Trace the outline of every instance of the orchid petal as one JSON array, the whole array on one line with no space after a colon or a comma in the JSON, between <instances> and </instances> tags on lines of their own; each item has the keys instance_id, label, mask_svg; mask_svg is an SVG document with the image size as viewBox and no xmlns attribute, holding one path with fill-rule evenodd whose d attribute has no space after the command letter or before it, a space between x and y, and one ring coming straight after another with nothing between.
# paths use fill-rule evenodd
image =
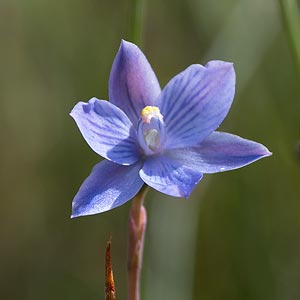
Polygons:
<instances>
[{"instance_id":1,"label":"orchid petal","mask_svg":"<svg viewBox=\"0 0 300 300\"><path fill-rule=\"evenodd\" d=\"M180 197L188 197L202 177L202 173L190 167L183 166L181 163L175 160L161 155L162 156L156 156L150 157L144 162L144 166L140 171L140 175L144 182L153 188L163 193L167 194L171 196Z\"/></svg>"},{"instance_id":2,"label":"orchid petal","mask_svg":"<svg viewBox=\"0 0 300 300\"><path fill-rule=\"evenodd\" d=\"M129 118L136 128L140 117L140 113L143 108L148 105L155 105L157 99L161 91L159 83L148 61L140 49L135 44L122 40L119 50L115 58L111 71L109 81L109 98L110 102L122 109Z\"/></svg>"},{"instance_id":3,"label":"orchid petal","mask_svg":"<svg viewBox=\"0 0 300 300\"><path fill-rule=\"evenodd\" d=\"M92 98L88 103L80 102L76 104L70 115L72 116L80 130L84 138L91 148L98 154L116 163L124 165L129 165L136 162L140 156L135 142L136 140L136 133L130 121L124 113L118 108L109 102Z\"/></svg>"},{"instance_id":4,"label":"orchid petal","mask_svg":"<svg viewBox=\"0 0 300 300\"><path fill-rule=\"evenodd\" d=\"M142 186L143 182L140 178L138 173L141 166L141 164L137 163L130 166L124 166L116 164L106 160L105 160L95 165L91 173L84 182L80 188L73 201L72 208L72 217L76 217L95 214L107 211L117 207L128 201L135 196Z\"/></svg>"},{"instance_id":5,"label":"orchid petal","mask_svg":"<svg viewBox=\"0 0 300 300\"><path fill-rule=\"evenodd\" d=\"M220 132L214 132L208 137L198 146L189 148L175 149L170 150L168 154L169 156L187 166L193 166L203 173L213 173L231 170L240 168L264 157L270 156L272 153L263 145L250 140L248 140L232 134Z\"/></svg>"},{"instance_id":6,"label":"orchid petal","mask_svg":"<svg viewBox=\"0 0 300 300\"><path fill-rule=\"evenodd\" d=\"M178 148L182 147L193 146L201 142L219 126L226 116L231 106L235 90L235 72L232 64L220 61L212 61L204 66L198 65L192 65L169 81L169 82L163 90L159 99L161 113L164 117L168 135L167 148Z\"/></svg>"}]
</instances>

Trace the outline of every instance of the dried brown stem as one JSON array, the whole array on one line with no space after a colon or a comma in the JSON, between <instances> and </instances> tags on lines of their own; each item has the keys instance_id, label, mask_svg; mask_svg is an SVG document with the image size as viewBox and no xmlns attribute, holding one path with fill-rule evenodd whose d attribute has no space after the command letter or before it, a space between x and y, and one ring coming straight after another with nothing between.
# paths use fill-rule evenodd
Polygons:
<instances>
[{"instance_id":1,"label":"dried brown stem","mask_svg":"<svg viewBox=\"0 0 300 300\"><path fill-rule=\"evenodd\" d=\"M107 243L105 261L105 299L108 300L114 300L116 299L115 294L115 286L114 282L112 266L111 261L111 237L110 239Z\"/></svg>"}]
</instances>

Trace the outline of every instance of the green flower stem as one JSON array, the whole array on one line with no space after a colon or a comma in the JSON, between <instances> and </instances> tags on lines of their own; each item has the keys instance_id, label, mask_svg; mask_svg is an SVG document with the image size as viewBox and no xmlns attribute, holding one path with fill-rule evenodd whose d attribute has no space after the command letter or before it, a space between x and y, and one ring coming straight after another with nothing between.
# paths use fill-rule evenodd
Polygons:
<instances>
[{"instance_id":1,"label":"green flower stem","mask_svg":"<svg viewBox=\"0 0 300 300\"><path fill-rule=\"evenodd\" d=\"M143 32L143 22L145 10L145 0L132 0L132 7L131 26L130 31L131 29L130 36L131 42L135 43L136 44L141 48L142 47L143 39L142 40Z\"/></svg>"},{"instance_id":2,"label":"green flower stem","mask_svg":"<svg viewBox=\"0 0 300 300\"><path fill-rule=\"evenodd\" d=\"M144 185L138 194L133 199L129 217L129 236L128 263L128 278L129 300L140 300L140 277L142 265L143 248L144 244L144 239L147 221L146 209L143 205L144 199L148 189L148 187Z\"/></svg>"},{"instance_id":3,"label":"green flower stem","mask_svg":"<svg viewBox=\"0 0 300 300\"><path fill-rule=\"evenodd\" d=\"M293 53L295 64L295 65L300 80L300 9L299 4L297 0L279 0L280 5L282 13L284 24L286 28L291 49Z\"/></svg>"}]
</instances>

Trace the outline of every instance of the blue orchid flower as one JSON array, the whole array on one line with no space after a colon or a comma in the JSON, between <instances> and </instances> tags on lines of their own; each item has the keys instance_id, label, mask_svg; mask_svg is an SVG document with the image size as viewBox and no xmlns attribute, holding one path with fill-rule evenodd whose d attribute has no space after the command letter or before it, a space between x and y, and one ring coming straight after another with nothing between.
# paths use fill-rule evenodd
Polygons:
<instances>
[{"instance_id":1,"label":"blue orchid flower","mask_svg":"<svg viewBox=\"0 0 300 300\"><path fill-rule=\"evenodd\" d=\"M228 113L234 97L235 89L235 72L232 63L220 61L211 61L204 66L198 64L192 65L171 79L162 91L155 74L145 56L137 46L127 41L122 41L111 70L109 81L109 102L92 98L87 103L81 102L77 103L71 113L85 140L94 151L105 159L94 166L91 173L81 186L73 201L72 217L90 215L107 211L119 206L133 198L145 184L163 193L177 197L188 197L205 173L213 173L237 169L271 154L265 146L232 134L216 131Z\"/></svg>"}]
</instances>

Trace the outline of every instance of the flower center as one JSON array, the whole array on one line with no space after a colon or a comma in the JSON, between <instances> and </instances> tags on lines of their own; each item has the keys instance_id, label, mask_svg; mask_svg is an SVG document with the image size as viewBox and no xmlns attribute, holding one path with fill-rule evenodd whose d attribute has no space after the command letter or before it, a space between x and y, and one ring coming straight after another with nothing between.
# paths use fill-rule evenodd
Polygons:
<instances>
[{"instance_id":1,"label":"flower center","mask_svg":"<svg viewBox=\"0 0 300 300\"><path fill-rule=\"evenodd\" d=\"M158 130L154 129L149 129L151 130L146 130L144 133L144 138L147 146L153 151L155 151L160 143L160 138Z\"/></svg>"},{"instance_id":2,"label":"flower center","mask_svg":"<svg viewBox=\"0 0 300 300\"><path fill-rule=\"evenodd\" d=\"M163 117L160 112L159 108L155 106L147 106L143 108L140 115L141 115L142 121L145 123L150 123L150 122L152 118L156 118L163 122Z\"/></svg>"},{"instance_id":3,"label":"flower center","mask_svg":"<svg viewBox=\"0 0 300 300\"><path fill-rule=\"evenodd\" d=\"M140 145L144 151L145 155L149 155L160 152L164 143L164 127L163 116L160 112L159 108L155 106L147 106L142 109L140 115L141 117L138 128L138 137Z\"/></svg>"}]
</instances>

